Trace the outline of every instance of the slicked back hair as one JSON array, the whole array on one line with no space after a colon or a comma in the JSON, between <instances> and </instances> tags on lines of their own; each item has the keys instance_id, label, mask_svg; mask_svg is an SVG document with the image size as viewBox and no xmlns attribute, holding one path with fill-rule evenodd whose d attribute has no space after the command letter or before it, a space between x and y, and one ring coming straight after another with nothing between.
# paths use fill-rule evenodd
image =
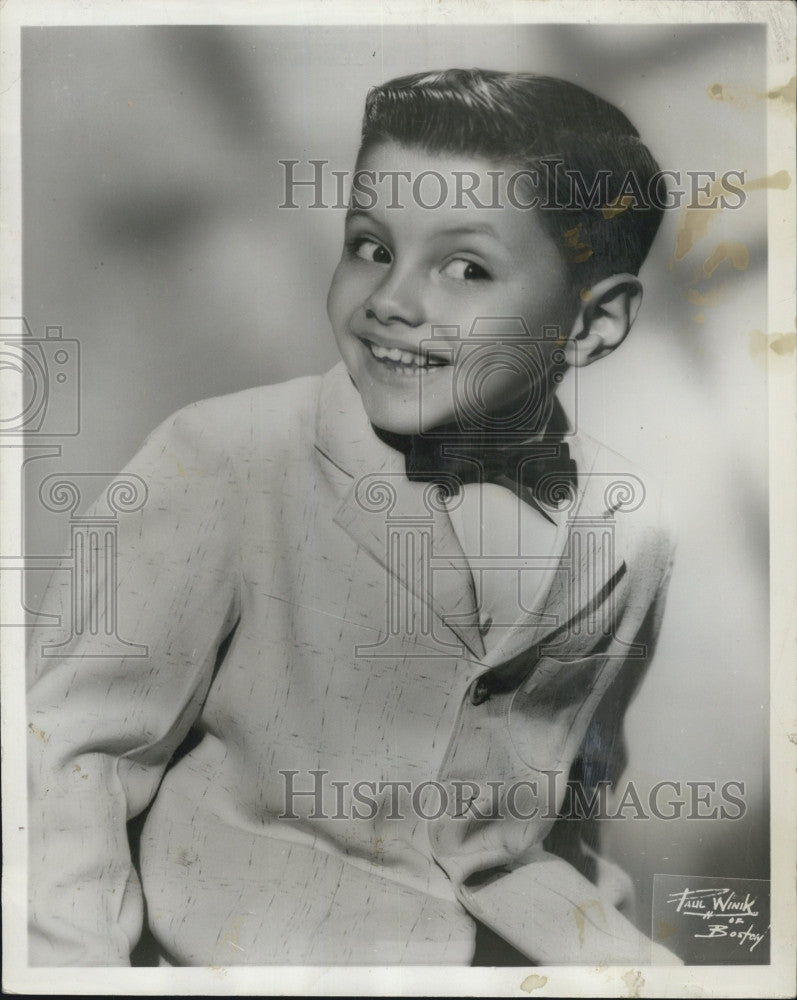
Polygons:
<instances>
[{"instance_id":1,"label":"slicked back hair","mask_svg":"<svg viewBox=\"0 0 797 1000\"><path fill-rule=\"evenodd\" d=\"M509 73L477 69L450 69L403 76L371 89L367 95L358 163L377 144L392 141L434 154L471 155L516 170L537 171L541 183L555 183L555 195L539 189L541 222L557 243L575 284L588 287L607 275L624 272L637 274L656 235L663 213L661 205L647 196L660 168L627 117L613 105L585 89L561 79L527 73ZM591 191L603 171L606 199L590 199L577 194ZM617 198L637 189L644 198Z\"/></svg>"}]
</instances>

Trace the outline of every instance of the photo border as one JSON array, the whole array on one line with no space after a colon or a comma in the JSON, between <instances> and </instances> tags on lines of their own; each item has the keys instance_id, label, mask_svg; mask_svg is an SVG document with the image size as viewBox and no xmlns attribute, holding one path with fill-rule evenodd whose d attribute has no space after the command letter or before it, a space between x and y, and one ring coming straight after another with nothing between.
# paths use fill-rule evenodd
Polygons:
<instances>
[{"instance_id":1,"label":"photo border","mask_svg":"<svg viewBox=\"0 0 797 1000\"><path fill-rule=\"evenodd\" d=\"M323 995L511 995L608 997L626 995L745 997L791 996L794 990L795 918L794 869L797 792L793 778L797 737L795 714L795 653L797 465L794 340L790 354L768 350L770 477L770 701L772 909L771 965L764 967L529 967L529 983L514 969L461 967L231 967L219 968L43 969L27 967L26 787L20 738L24 709L24 628L0 630L2 651L3 821L3 985L6 992L88 994ZM22 316L21 259L20 28L27 25L221 24L380 24L569 23L574 24L767 23L767 89L780 87L795 74L795 8L790 2L648 2L644 0L613 0L599 4L574 0L522 3L408 2L260 3L241 0L196 3L185 0L132 0L123 4L109 0L8 0L0 11L0 141L0 248L3 276L0 291L0 316ZM768 191L768 331L793 331L795 310L794 184L789 193ZM21 448L3 448L0 466L3 550L21 553ZM767 174L794 169L794 115L767 110ZM3 373L3 407L11 413L22 398L21 382Z\"/></svg>"}]
</instances>

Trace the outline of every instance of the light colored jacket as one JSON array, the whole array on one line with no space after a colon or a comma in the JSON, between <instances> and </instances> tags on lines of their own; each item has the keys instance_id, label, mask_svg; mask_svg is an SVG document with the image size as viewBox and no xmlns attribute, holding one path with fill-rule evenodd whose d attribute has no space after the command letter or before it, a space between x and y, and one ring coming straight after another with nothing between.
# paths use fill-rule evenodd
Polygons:
<instances>
[{"instance_id":1,"label":"light colored jacket","mask_svg":"<svg viewBox=\"0 0 797 1000\"><path fill-rule=\"evenodd\" d=\"M553 560L519 552L518 579L534 576L534 600L515 621L480 629L472 582L479 560L466 557L435 488L405 479L402 456L376 438L342 364L327 374L190 405L157 428L120 478L146 484L146 503L117 517L115 559L95 562L95 618L58 653L47 629L32 636L30 693L31 965L114 965L128 962L145 916L166 957L177 964L429 964L470 962L477 918L538 964L605 964L672 960L619 912L628 881L590 849L580 853L581 867L546 849L554 838L550 776L559 808L565 780L578 754L595 777L611 757L622 765L621 704L641 677L651 653L672 553L655 493L620 457L578 434L570 442L579 468L578 496L550 512L558 527ZM46 610L73 619L74 582L64 574L51 585ZM140 844L139 879L125 825L151 805ZM119 641L136 644L119 656ZM96 598L114 592L116 605Z\"/></svg>"}]
</instances>

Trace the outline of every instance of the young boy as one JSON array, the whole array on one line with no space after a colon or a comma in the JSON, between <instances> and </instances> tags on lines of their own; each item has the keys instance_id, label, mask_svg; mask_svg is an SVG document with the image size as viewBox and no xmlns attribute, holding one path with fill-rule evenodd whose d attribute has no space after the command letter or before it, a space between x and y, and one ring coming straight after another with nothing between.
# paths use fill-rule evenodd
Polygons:
<instances>
[{"instance_id":1,"label":"young boy","mask_svg":"<svg viewBox=\"0 0 797 1000\"><path fill-rule=\"evenodd\" d=\"M495 934L518 964L603 964L673 960L625 919L629 881L579 836L590 824L561 817L570 774L588 791L623 766L619 728L623 707L647 663L659 620L671 550L652 489L620 458L576 431L555 398L562 375L610 354L626 337L642 297L637 273L659 224L660 211L615 199L629 170L645 191L656 165L623 114L575 85L532 75L453 70L398 79L369 93L343 252L329 291L328 313L344 361L327 374L194 404L154 431L120 480L141 477L148 495L140 510L119 517L116 565L95 564L100 594L106 573L116 572L116 623L95 598L94 621L61 656L35 636L31 704L31 964L125 965L147 919L165 964L469 964L484 935ZM606 198L573 209L566 188L575 176L590 189L607 178ZM125 824L149 808L135 867ZM67 617L72 597L66 581L50 595ZM139 645L121 657L115 636Z\"/></svg>"}]
</instances>

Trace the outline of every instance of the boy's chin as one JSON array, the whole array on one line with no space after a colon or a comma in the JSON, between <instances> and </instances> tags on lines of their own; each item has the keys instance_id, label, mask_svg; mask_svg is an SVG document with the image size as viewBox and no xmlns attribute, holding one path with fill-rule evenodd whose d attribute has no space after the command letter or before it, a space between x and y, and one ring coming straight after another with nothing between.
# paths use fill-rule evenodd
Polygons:
<instances>
[{"instance_id":1,"label":"boy's chin","mask_svg":"<svg viewBox=\"0 0 797 1000\"><path fill-rule=\"evenodd\" d=\"M421 421L417 413L407 414L390 410L383 407L366 407L366 412L372 425L380 430L395 434L407 436L418 435L430 430L444 421Z\"/></svg>"},{"instance_id":2,"label":"boy's chin","mask_svg":"<svg viewBox=\"0 0 797 1000\"><path fill-rule=\"evenodd\" d=\"M453 418L448 414L441 415L436 412L425 412L417 399L406 399L401 402L410 405L404 405L389 398L389 393L371 390L361 394L362 401L369 420L374 427L393 434L406 435L417 435ZM429 407L429 411L437 408Z\"/></svg>"},{"instance_id":3,"label":"boy's chin","mask_svg":"<svg viewBox=\"0 0 797 1000\"><path fill-rule=\"evenodd\" d=\"M381 412L372 415L368 414L371 424L378 429L389 433L407 436L417 435L421 433L423 429L419 423L417 417L413 419L386 415Z\"/></svg>"}]
</instances>

